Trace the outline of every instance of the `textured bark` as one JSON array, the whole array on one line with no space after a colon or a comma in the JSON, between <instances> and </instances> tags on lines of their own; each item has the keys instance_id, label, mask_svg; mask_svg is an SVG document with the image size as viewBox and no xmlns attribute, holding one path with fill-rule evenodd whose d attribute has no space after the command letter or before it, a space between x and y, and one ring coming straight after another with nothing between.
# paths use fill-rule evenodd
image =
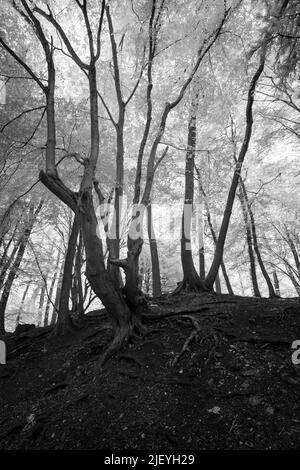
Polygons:
<instances>
[{"instance_id":1,"label":"textured bark","mask_svg":"<svg viewBox=\"0 0 300 470\"><path fill-rule=\"evenodd\" d=\"M292 253L296 268L300 279L300 262L298 253L294 242L290 233L288 229L286 228L287 241Z\"/></svg>"},{"instance_id":2,"label":"textured bark","mask_svg":"<svg viewBox=\"0 0 300 470\"><path fill-rule=\"evenodd\" d=\"M58 251L58 253L55 268L53 276L51 282L48 296L45 310L44 321L44 326L48 326L49 319L49 315L50 305L52 300L54 288L58 275L58 271L60 256L60 251Z\"/></svg>"},{"instance_id":3,"label":"textured bark","mask_svg":"<svg viewBox=\"0 0 300 470\"><path fill-rule=\"evenodd\" d=\"M79 239L77 249L75 267L75 268L76 290L78 299L77 300L77 311L80 319L81 317L82 319L84 312L84 299L83 295L82 278L81 274L82 262L82 234L80 230L79 235Z\"/></svg>"},{"instance_id":4,"label":"textured bark","mask_svg":"<svg viewBox=\"0 0 300 470\"><path fill-rule=\"evenodd\" d=\"M244 222L246 239L247 245L250 264L250 275L252 283L253 293L255 297L261 297L257 281L256 266L253 248L253 241L252 236L251 223L249 217L247 206L244 195L243 190L241 186L241 180L240 178L239 189L239 198L241 205Z\"/></svg>"},{"instance_id":5,"label":"textured bark","mask_svg":"<svg viewBox=\"0 0 300 470\"><path fill-rule=\"evenodd\" d=\"M77 216L75 215L70 235L66 254L64 264L62 281L60 293L59 304L57 317L56 332L60 334L64 334L67 332L69 325L69 302L72 285L72 281L73 267L75 256L76 251L77 241L79 230L79 221Z\"/></svg>"},{"instance_id":6,"label":"textured bark","mask_svg":"<svg viewBox=\"0 0 300 470\"><path fill-rule=\"evenodd\" d=\"M220 278L219 274L217 274L215 282L215 286L216 292L217 294L221 294L222 293L221 286Z\"/></svg>"},{"instance_id":7,"label":"textured bark","mask_svg":"<svg viewBox=\"0 0 300 470\"><path fill-rule=\"evenodd\" d=\"M206 286L210 289L212 288L217 274L222 261L224 248L230 220L233 205L243 163L248 150L249 145L252 133L253 121L253 111L254 95L257 83L263 71L265 62L264 53L261 56L259 65L251 81L248 93L246 112L246 128L243 143L239 154L228 195L221 226L215 250L214 258L209 271L206 277L205 282Z\"/></svg>"},{"instance_id":8,"label":"textured bark","mask_svg":"<svg viewBox=\"0 0 300 470\"><path fill-rule=\"evenodd\" d=\"M183 273L183 280L179 288L194 291L204 291L204 286L195 268L193 260L191 242L191 228L194 197L194 178L195 156L196 143L197 121L197 114L199 98L199 87L195 85L192 95L192 99L190 115L188 126L188 135L187 150L185 162L185 186L184 205L182 217L181 236L181 258Z\"/></svg>"},{"instance_id":9,"label":"textured bark","mask_svg":"<svg viewBox=\"0 0 300 470\"><path fill-rule=\"evenodd\" d=\"M28 223L25 229L20 242L16 256L6 280L4 284L0 302L0 334L5 333L5 312L7 304L11 289L24 255L26 248L35 220L41 209L43 204L42 199L35 211L32 203L29 209Z\"/></svg>"},{"instance_id":10,"label":"textured bark","mask_svg":"<svg viewBox=\"0 0 300 470\"><path fill-rule=\"evenodd\" d=\"M43 311L43 307L45 298L46 288L46 284L47 280L45 278L45 280L41 286L39 302L38 311L38 326L41 326L42 322Z\"/></svg>"},{"instance_id":11,"label":"textured bark","mask_svg":"<svg viewBox=\"0 0 300 470\"><path fill-rule=\"evenodd\" d=\"M60 299L62 282L63 274L63 264L60 269L57 282L55 298L53 307L51 321L50 320L50 325L55 325L57 321L59 305L59 301Z\"/></svg>"},{"instance_id":12,"label":"textured bark","mask_svg":"<svg viewBox=\"0 0 300 470\"><path fill-rule=\"evenodd\" d=\"M160 271L158 251L157 246L157 242L155 236L152 217L152 207L150 202L147 208L147 222L148 236L150 248L151 263L152 271L152 293L153 297L157 297L161 295L161 284Z\"/></svg>"},{"instance_id":13,"label":"textured bark","mask_svg":"<svg viewBox=\"0 0 300 470\"><path fill-rule=\"evenodd\" d=\"M248 196L245 185L241 177L240 182L243 194L244 199L246 204L250 220L252 233L254 250L262 273L267 284L269 292L269 297L276 297L276 295L272 282L263 262L259 246L258 241L256 230L256 226L254 214L251 205L249 201Z\"/></svg>"},{"instance_id":14,"label":"textured bark","mask_svg":"<svg viewBox=\"0 0 300 470\"><path fill-rule=\"evenodd\" d=\"M105 268L102 243L96 232L97 226L97 221L93 205L91 191L85 190L81 197L81 201L82 209L80 213L82 231L86 255L86 275L89 281L91 287L95 293L101 300L114 323L115 329L115 337L111 348L118 347L129 339L133 331L134 326L138 326L138 321L133 315L120 292L115 286L108 272Z\"/></svg>"},{"instance_id":15,"label":"textured bark","mask_svg":"<svg viewBox=\"0 0 300 470\"><path fill-rule=\"evenodd\" d=\"M273 279L275 290L276 295L279 296L280 296L280 287L278 278L276 270L273 270Z\"/></svg>"},{"instance_id":16,"label":"textured bark","mask_svg":"<svg viewBox=\"0 0 300 470\"><path fill-rule=\"evenodd\" d=\"M203 195L201 189L201 183L199 179L198 180L198 204L199 204L197 217L198 215L198 239L199 247L198 251L199 259L199 275L201 280L204 280L205 276L205 259L204 236L204 217L202 205L203 205Z\"/></svg>"},{"instance_id":17,"label":"textured bark","mask_svg":"<svg viewBox=\"0 0 300 470\"><path fill-rule=\"evenodd\" d=\"M210 209L207 196L202 184L201 175L199 170L195 164L195 167L197 174L199 189L201 192L203 196L206 213L207 220L212 237L213 240L216 247L217 241L217 237L212 223ZM226 286L228 293L232 295L234 294L223 259L222 259L221 263L221 267Z\"/></svg>"},{"instance_id":18,"label":"textured bark","mask_svg":"<svg viewBox=\"0 0 300 470\"><path fill-rule=\"evenodd\" d=\"M9 269L13 262L16 254L20 246L23 235L22 235L14 246L10 254L5 258L7 258L5 262L2 267L0 274L0 289L2 288L5 278L9 270Z\"/></svg>"}]
</instances>

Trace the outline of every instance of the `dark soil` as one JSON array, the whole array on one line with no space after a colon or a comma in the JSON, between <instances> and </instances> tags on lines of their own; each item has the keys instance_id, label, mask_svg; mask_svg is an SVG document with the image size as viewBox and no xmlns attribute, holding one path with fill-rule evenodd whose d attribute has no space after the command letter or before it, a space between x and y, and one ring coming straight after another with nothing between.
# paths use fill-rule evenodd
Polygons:
<instances>
[{"instance_id":1,"label":"dark soil","mask_svg":"<svg viewBox=\"0 0 300 470\"><path fill-rule=\"evenodd\" d=\"M300 449L300 365L293 365L291 343L300 337L300 301L296 299L259 299L214 295L182 295L164 296L155 302L150 300L150 309L145 320L147 332L110 359L101 370L100 363L101 354L110 342L112 334L108 320L102 312L87 315L83 326L66 337L57 337L51 334L51 328L39 328L16 335L6 335L8 354L7 365L0 366L0 449L108 449L115 450L138 449L156 450L237 449Z\"/></svg>"}]
</instances>

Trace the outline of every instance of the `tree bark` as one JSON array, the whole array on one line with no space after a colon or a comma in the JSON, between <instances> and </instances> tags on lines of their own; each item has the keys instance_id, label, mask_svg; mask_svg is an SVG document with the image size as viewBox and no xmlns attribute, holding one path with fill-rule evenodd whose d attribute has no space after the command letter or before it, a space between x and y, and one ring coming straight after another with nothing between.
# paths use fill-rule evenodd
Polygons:
<instances>
[{"instance_id":1,"label":"tree bark","mask_svg":"<svg viewBox=\"0 0 300 470\"><path fill-rule=\"evenodd\" d=\"M201 280L205 280L205 259L204 236L204 225L203 202L203 195L201 189L201 183L198 177L198 214L197 212L198 220L198 239L199 247L198 251L199 257L199 275Z\"/></svg>"},{"instance_id":2,"label":"tree bark","mask_svg":"<svg viewBox=\"0 0 300 470\"><path fill-rule=\"evenodd\" d=\"M188 135L187 150L185 164L185 186L184 205L182 217L181 236L181 258L183 273L183 280L178 289L183 289L193 291L204 291L204 286L195 268L193 260L191 242L191 228L193 208L194 198L194 177L195 155L196 143L197 121L197 113L199 101L199 88L196 84L192 93L192 99L190 115L188 126Z\"/></svg>"},{"instance_id":3,"label":"tree bark","mask_svg":"<svg viewBox=\"0 0 300 470\"><path fill-rule=\"evenodd\" d=\"M38 326L41 326L42 323L43 309L44 302L46 289L46 284L47 280L43 281L42 287L41 285L39 304L38 311Z\"/></svg>"},{"instance_id":4,"label":"tree bark","mask_svg":"<svg viewBox=\"0 0 300 470\"><path fill-rule=\"evenodd\" d=\"M222 292L221 289L221 285L219 273L218 273L216 277L215 284L216 293L219 294L223 293Z\"/></svg>"},{"instance_id":5,"label":"tree bark","mask_svg":"<svg viewBox=\"0 0 300 470\"><path fill-rule=\"evenodd\" d=\"M60 293L56 327L56 332L59 334L65 334L69 327L69 302L72 285L72 281L73 267L76 250L78 234L79 232L79 222L78 217L76 214L74 218L70 236L69 238L67 250L64 263L63 274L61 288Z\"/></svg>"},{"instance_id":6,"label":"tree bark","mask_svg":"<svg viewBox=\"0 0 300 470\"><path fill-rule=\"evenodd\" d=\"M20 322L21 317L23 312L25 300L27 296L27 295L31 282L29 281L26 286L24 291L23 294L20 306L16 319L16 328Z\"/></svg>"},{"instance_id":7,"label":"tree bark","mask_svg":"<svg viewBox=\"0 0 300 470\"><path fill-rule=\"evenodd\" d=\"M52 300L54 288L57 278L58 274L58 270L60 257L60 252L58 249L58 253L56 262L55 267L54 274L51 281L49 292L46 305L44 319L44 326L48 326L49 320L49 315L50 305Z\"/></svg>"},{"instance_id":8,"label":"tree bark","mask_svg":"<svg viewBox=\"0 0 300 470\"><path fill-rule=\"evenodd\" d=\"M217 237L212 223L210 210L207 196L202 184L200 171L199 170L195 164L195 168L197 173L199 188L203 196L204 200L204 205L205 207L207 220L212 237L213 241L216 247L217 241ZM229 294L234 295L234 293L229 279L223 258L222 257L221 266L221 267L226 286L227 290Z\"/></svg>"},{"instance_id":9,"label":"tree bark","mask_svg":"<svg viewBox=\"0 0 300 470\"><path fill-rule=\"evenodd\" d=\"M260 59L259 67L257 69L251 81L248 93L246 112L246 128L243 142L236 165L231 185L229 191L223 217L212 264L205 280L205 283L208 289L212 289L215 279L222 261L224 248L230 220L233 205L243 163L248 150L249 145L252 133L253 121L253 111L254 95L257 83L263 71L265 62L264 52L262 53Z\"/></svg>"},{"instance_id":10,"label":"tree bark","mask_svg":"<svg viewBox=\"0 0 300 470\"><path fill-rule=\"evenodd\" d=\"M250 275L252 283L253 293L255 297L261 297L258 285L257 279L255 259L253 249L253 244L251 226L249 219L248 211L244 195L243 190L241 186L241 180L240 178L239 187L239 198L241 205L244 222L245 232L249 258L250 264Z\"/></svg>"},{"instance_id":11,"label":"tree bark","mask_svg":"<svg viewBox=\"0 0 300 470\"><path fill-rule=\"evenodd\" d=\"M276 270L273 270L273 278L275 290L276 295L280 297L280 289L279 282Z\"/></svg>"},{"instance_id":12,"label":"tree bark","mask_svg":"<svg viewBox=\"0 0 300 470\"><path fill-rule=\"evenodd\" d=\"M269 293L269 297L276 297L276 295L272 282L263 262L258 243L257 235L256 230L256 225L253 211L250 203L248 197L247 191L244 182L240 176L240 181L244 199L246 204L249 215L251 226L253 241L254 249L260 268L268 287Z\"/></svg>"},{"instance_id":13,"label":"tree bark","mask_svg":"<svg viewBox=\"0 0 300 470\"><path fill-rule=\"evenodd\" d=\"M158 251L157 247L157 243L154 231L152 216L152 207L150 202L147 208L147 222L148 236L150 248L151 263L152 271L152 293L153 297L159 297L161 294L161 286L160 271Z\"/></svg>"},{"instance_id":14,"label":"tree bark","mask_svg":"<svg viewBox=\"0 0 300 470\"><path fill-rule=\"evenodd\" d=\"M11 268L3 287L3 291L1 296L0 305L0 334L5 334L5 312L12 285L17 275L18 270L23 258L28 241L36 218L41 209L43 204L43 200L42 199L35 211L34 207L31 203L29 210L28 223L25 229L17 251L16 257Z\"/></svg>"}]
</instances>

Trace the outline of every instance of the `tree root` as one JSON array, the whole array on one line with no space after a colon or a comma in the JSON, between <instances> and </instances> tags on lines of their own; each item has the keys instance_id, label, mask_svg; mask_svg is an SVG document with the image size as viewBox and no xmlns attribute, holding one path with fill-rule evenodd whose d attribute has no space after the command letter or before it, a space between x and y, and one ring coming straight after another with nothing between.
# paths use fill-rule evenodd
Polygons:
<instances>
[{"instance_id":1,"label":"tree root","mask_svg":"<svg viewBox=\"0 0 300 470\"><path fill-rule=\"evenodd\" d=\"M187 315L191 313L201 313L210 309L207 307L197 307L193 309L188 309L176 311L174 313L174 310L159 315L153 314L144 314L142 318L152 320L157 320L174 316Z\"/></svg>"},{"instance_id":2,"label":"tree root","mask_svg":"<svg viewBox=\"0 0 300 470\"><path fill-rule=\"evenodd\" d=\"M172 295L175 295L182 292L192 292L196 293L213 292L213 291L207 288L206 287L204 283L199 279L195 279L194 281L189 283L188 281L184 280L178 283L176 288L175 289L172 293Z\"/></svg>"},{"instance_id":3,"label":"tree root","mask_svg":"<svg viewBox=\"0 0 300 470\"><path fill-rule=\"evenodd\" d=\"M181 350L174 358L171 362L171 366L174 367L184 353L184 352L189 351L189 346L193 339L199 334L200 330L200 326L197 320L192 316L190 316L186 315L185 318L189 318L192 322L195 328L186 340Z\"/></svg>"}]
</instances>

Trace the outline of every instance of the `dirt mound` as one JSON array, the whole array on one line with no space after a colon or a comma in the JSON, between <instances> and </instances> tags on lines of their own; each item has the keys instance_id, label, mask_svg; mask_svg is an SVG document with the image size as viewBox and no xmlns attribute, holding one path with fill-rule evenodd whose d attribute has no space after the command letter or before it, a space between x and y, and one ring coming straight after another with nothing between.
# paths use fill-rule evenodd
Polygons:
<instances>
[{"instance_id":1,"label":"dirt mound","mask_svg":"<svg viewBox=\"0 0 300 470\"><path fill-rule=\"evenodd\" d=\"M62 338L51 336L51 328L37 328L17 336L7 336L8 361L6 366L0 366L0 449L167 449L172 450L219 449L284 449L299 448L300 428L300 367L291 362L291 343L300 337L300 299L254 299L230 296L194 295L165 296L150 303L150 309L145 315L146 333L109 360L103 368L98 367L101 354L112 338L112 330L106 317L102 315L89 316L83 327L70 336Z\"/></svg>"}]
</instances>

